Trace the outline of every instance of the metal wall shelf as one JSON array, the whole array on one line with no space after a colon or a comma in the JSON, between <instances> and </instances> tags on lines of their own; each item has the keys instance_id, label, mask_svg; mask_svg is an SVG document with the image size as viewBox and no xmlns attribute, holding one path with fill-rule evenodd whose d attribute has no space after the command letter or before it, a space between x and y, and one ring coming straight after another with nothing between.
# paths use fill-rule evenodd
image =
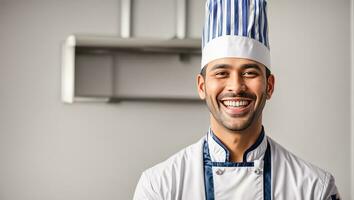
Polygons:
<instances>
[{"instance_id":1,"label":"metal wall shelf","mask_svg":"<svg viewBox=\"0 0 354 200\"><path fill-rule=\"evenodd\" d=\"M192 61L187 64L197 65L195 57L200 55L201 51L201 39L187 39L187 0L176 0L176 33L173 39L141 38L137 38L131 37L131 25L133 0L121 0L121 31L120 36L86 35L72 35L67 38L63 46L62 71L62 101L67 103L80 102L115 102L124 100L135 101L154 101L158 100L171 101L198 101L197 95L190 91L181 90L180 81L186 82L185 77L187 77L197 69L183 68L187 61ZM117 74L116 53L124 54L126 58L119 57L119 62L125 69L118 69L124 71L129 74L131 70L135 70L136 65L145 65L146 59L152 62L146 54L153 55L154 65L159 65L163 63L164 67L149 66L158 73L173 74L181 78L179 79L173 77L171 88L165 89L156 83L172 82L165 78L157 79L149 74L149 80L145 80L144 85L140 85L140 87L150 86L151 92L140 91L136 92L134 88L130 88L129 84L134 84L131 80L126 78L125 75ZM81 66L82 56L91 61L84 61L85 66ZM178 55L181 62L177 62L171 55ZM91 93L87 92L87 88L94 88L95 92ZM165 67L165 66L176 65L178 69ZM84 83L86 88L82 90L80 83ZM135 91L134 93L129 93L126 87ZM191 78L190 76L187 80L189 87ZM97 84L103 85L103 88L97 88ZM131 66L125 66L132 64L127 61L136 62ZM87 77L82 78L79 73L84 74ZM156 87L162 89L156 92ZM170 92L171 89L178 92ZM166 61L166 56L170 59ZM147 70L143 67L142 71ZM90 55L89 59L86 55Z\"/></svg>"},{"instance_id":2,"label":"metal wall shelf","mask_svg":"<svg viewBox=\"0 0 354 200\"><path fill-rule=\"evenodd\" d=\"M174 54L185 55L199 55L201 52L200 39L152 39L130 38L122 38L114 36L81 35L71 35L66 40L63 47L62 74L62 100L67 103L72 103L76 101L83 102L116 102L122 100L145 100L149 101L160 100L177 101L175 100L188 101L198 101L198 99L191 97L181 95L171 96L171 95L156 97L142 97L126 96L122 97L118 96L96 96L98 97L90 96L80 96L77 92L75 88L77 74L76 63L77 65L76 59L79 54L85 54L89 53L100 54L113 53L116 51L122 52L149 53Z\"/></svg>"}]
</instances>

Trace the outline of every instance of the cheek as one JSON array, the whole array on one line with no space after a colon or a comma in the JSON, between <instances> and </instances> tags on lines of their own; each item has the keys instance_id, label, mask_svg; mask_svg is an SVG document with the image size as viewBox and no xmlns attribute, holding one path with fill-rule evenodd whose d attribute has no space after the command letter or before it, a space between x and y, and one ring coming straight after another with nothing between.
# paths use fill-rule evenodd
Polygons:
<instances>
[{"instance_id":1,"label":"cheek","mask_svg":"<svg viewBox=\"0 0 354 200\"><path fill-rule=\"evenodd\" d=\"M249 90L250 90L256 94L258 96L259 96L263 95L266 91L266 84L262 81L252 81L247 84Z\"/></svg>"},{"instance_id":2,"label":"cheek","mask_svg":"<svg viewBox=\"0 0 354 200\"><path fill-rule=\"evenodd\" d=\"M222 83L219 81L214 80L211 80L207 81L205 85L207 94L210 96L214 97L218 95L220 93L221 93L223 87L223 83Z\"/></svg>"}]
</instances>

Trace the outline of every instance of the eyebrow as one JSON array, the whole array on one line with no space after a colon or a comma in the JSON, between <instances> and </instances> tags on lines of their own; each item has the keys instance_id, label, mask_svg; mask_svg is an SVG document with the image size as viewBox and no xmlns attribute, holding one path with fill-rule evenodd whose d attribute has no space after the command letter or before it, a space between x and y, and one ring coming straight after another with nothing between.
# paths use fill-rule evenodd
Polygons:
<instances>
[{"instance_id":1,"label":"eyebrow","mask_svg":"<svg viewBox=\"0 0 354 200\"><path fill-rule=\"evenodd\" d=\"M211 71L212 71L219 69L223 69L230 68L233 66L226 64L215 64L215 66L214 64L210 70Z\"/></svg>"},{"instance_id":2,"label":"eyebrow","mask_svg":"<svg viewBox=\"0 0 354 200\"><path fill-rule=\"evenodd\" d=\"M243 69L248 69L252 68L257 70L262 71L259 65L251 63L247 64L245 64L240 67Z\"/></svg>"},{"instance_id":3,"label":"eyebrow","mask_svg":"<svg viewBox=\"0 0 354 200\"><path fill-rule=\"evenodd\" d=\"M244 64L239 67L242 69L248 69L252 68L257 70L262 71L259 65L251 63L246 63L248 64ZM232 65L226 64L215 64L215 66L214 64L210 70L211 71L213 71L219 69L223 69L232 68Z\"/></svg>"}]
</instances>

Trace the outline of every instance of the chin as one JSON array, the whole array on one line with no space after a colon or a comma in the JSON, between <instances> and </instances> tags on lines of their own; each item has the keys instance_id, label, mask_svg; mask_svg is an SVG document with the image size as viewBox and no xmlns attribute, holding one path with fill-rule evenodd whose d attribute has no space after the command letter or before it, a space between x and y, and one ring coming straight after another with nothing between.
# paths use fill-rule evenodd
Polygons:
<instances>
[{"instance_id":1,"label":"chin","mask_svg":"<svg viewBox=\"0 0 354 200\"><path fill-rule=\"evenodd\" d=\"M235 118L227 116L228 117L223 119L225 120L221 120L221 124L226 128L232 131L242 131L247 129L250 127L255 123L254 116L252 113L251 115L247 115L242 117L235 117Z\"/></svg>"},{"instance_id":2,"label":"chin","mask_svg":"<svg viewBox=\"0 0 354 200\"><path fill-rule=\"evenodd\" d=\"M245 130L250 127L250 123L245 123L241 124L224 124L224 127L228 129L229 130L234 131L236 132Z\"/></svg>"}]
</instances>

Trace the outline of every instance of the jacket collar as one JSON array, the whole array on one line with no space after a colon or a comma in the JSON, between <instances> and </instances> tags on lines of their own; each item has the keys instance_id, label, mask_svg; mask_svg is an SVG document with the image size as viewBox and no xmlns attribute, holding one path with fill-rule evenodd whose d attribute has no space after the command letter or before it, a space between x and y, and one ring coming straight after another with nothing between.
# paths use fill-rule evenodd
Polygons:
<instances>
[{"instance_id":1,"label":"jacket collar","mask_svg":"<svg viewBox=\"0 0 354 200\"><path fill-rule=\"evenodd\" d=\"M209 149L211 160L213 162L230 162L230 153L228 149L226 147L216 136L211 129L210 127L207 136L207 138ZM256 160L262 159L266 150L267 146L267 141L263 126L260 135L256 141L251 147L246 150L243 156L243 162L252 162Z\"/></svg>"}]
</instances>

